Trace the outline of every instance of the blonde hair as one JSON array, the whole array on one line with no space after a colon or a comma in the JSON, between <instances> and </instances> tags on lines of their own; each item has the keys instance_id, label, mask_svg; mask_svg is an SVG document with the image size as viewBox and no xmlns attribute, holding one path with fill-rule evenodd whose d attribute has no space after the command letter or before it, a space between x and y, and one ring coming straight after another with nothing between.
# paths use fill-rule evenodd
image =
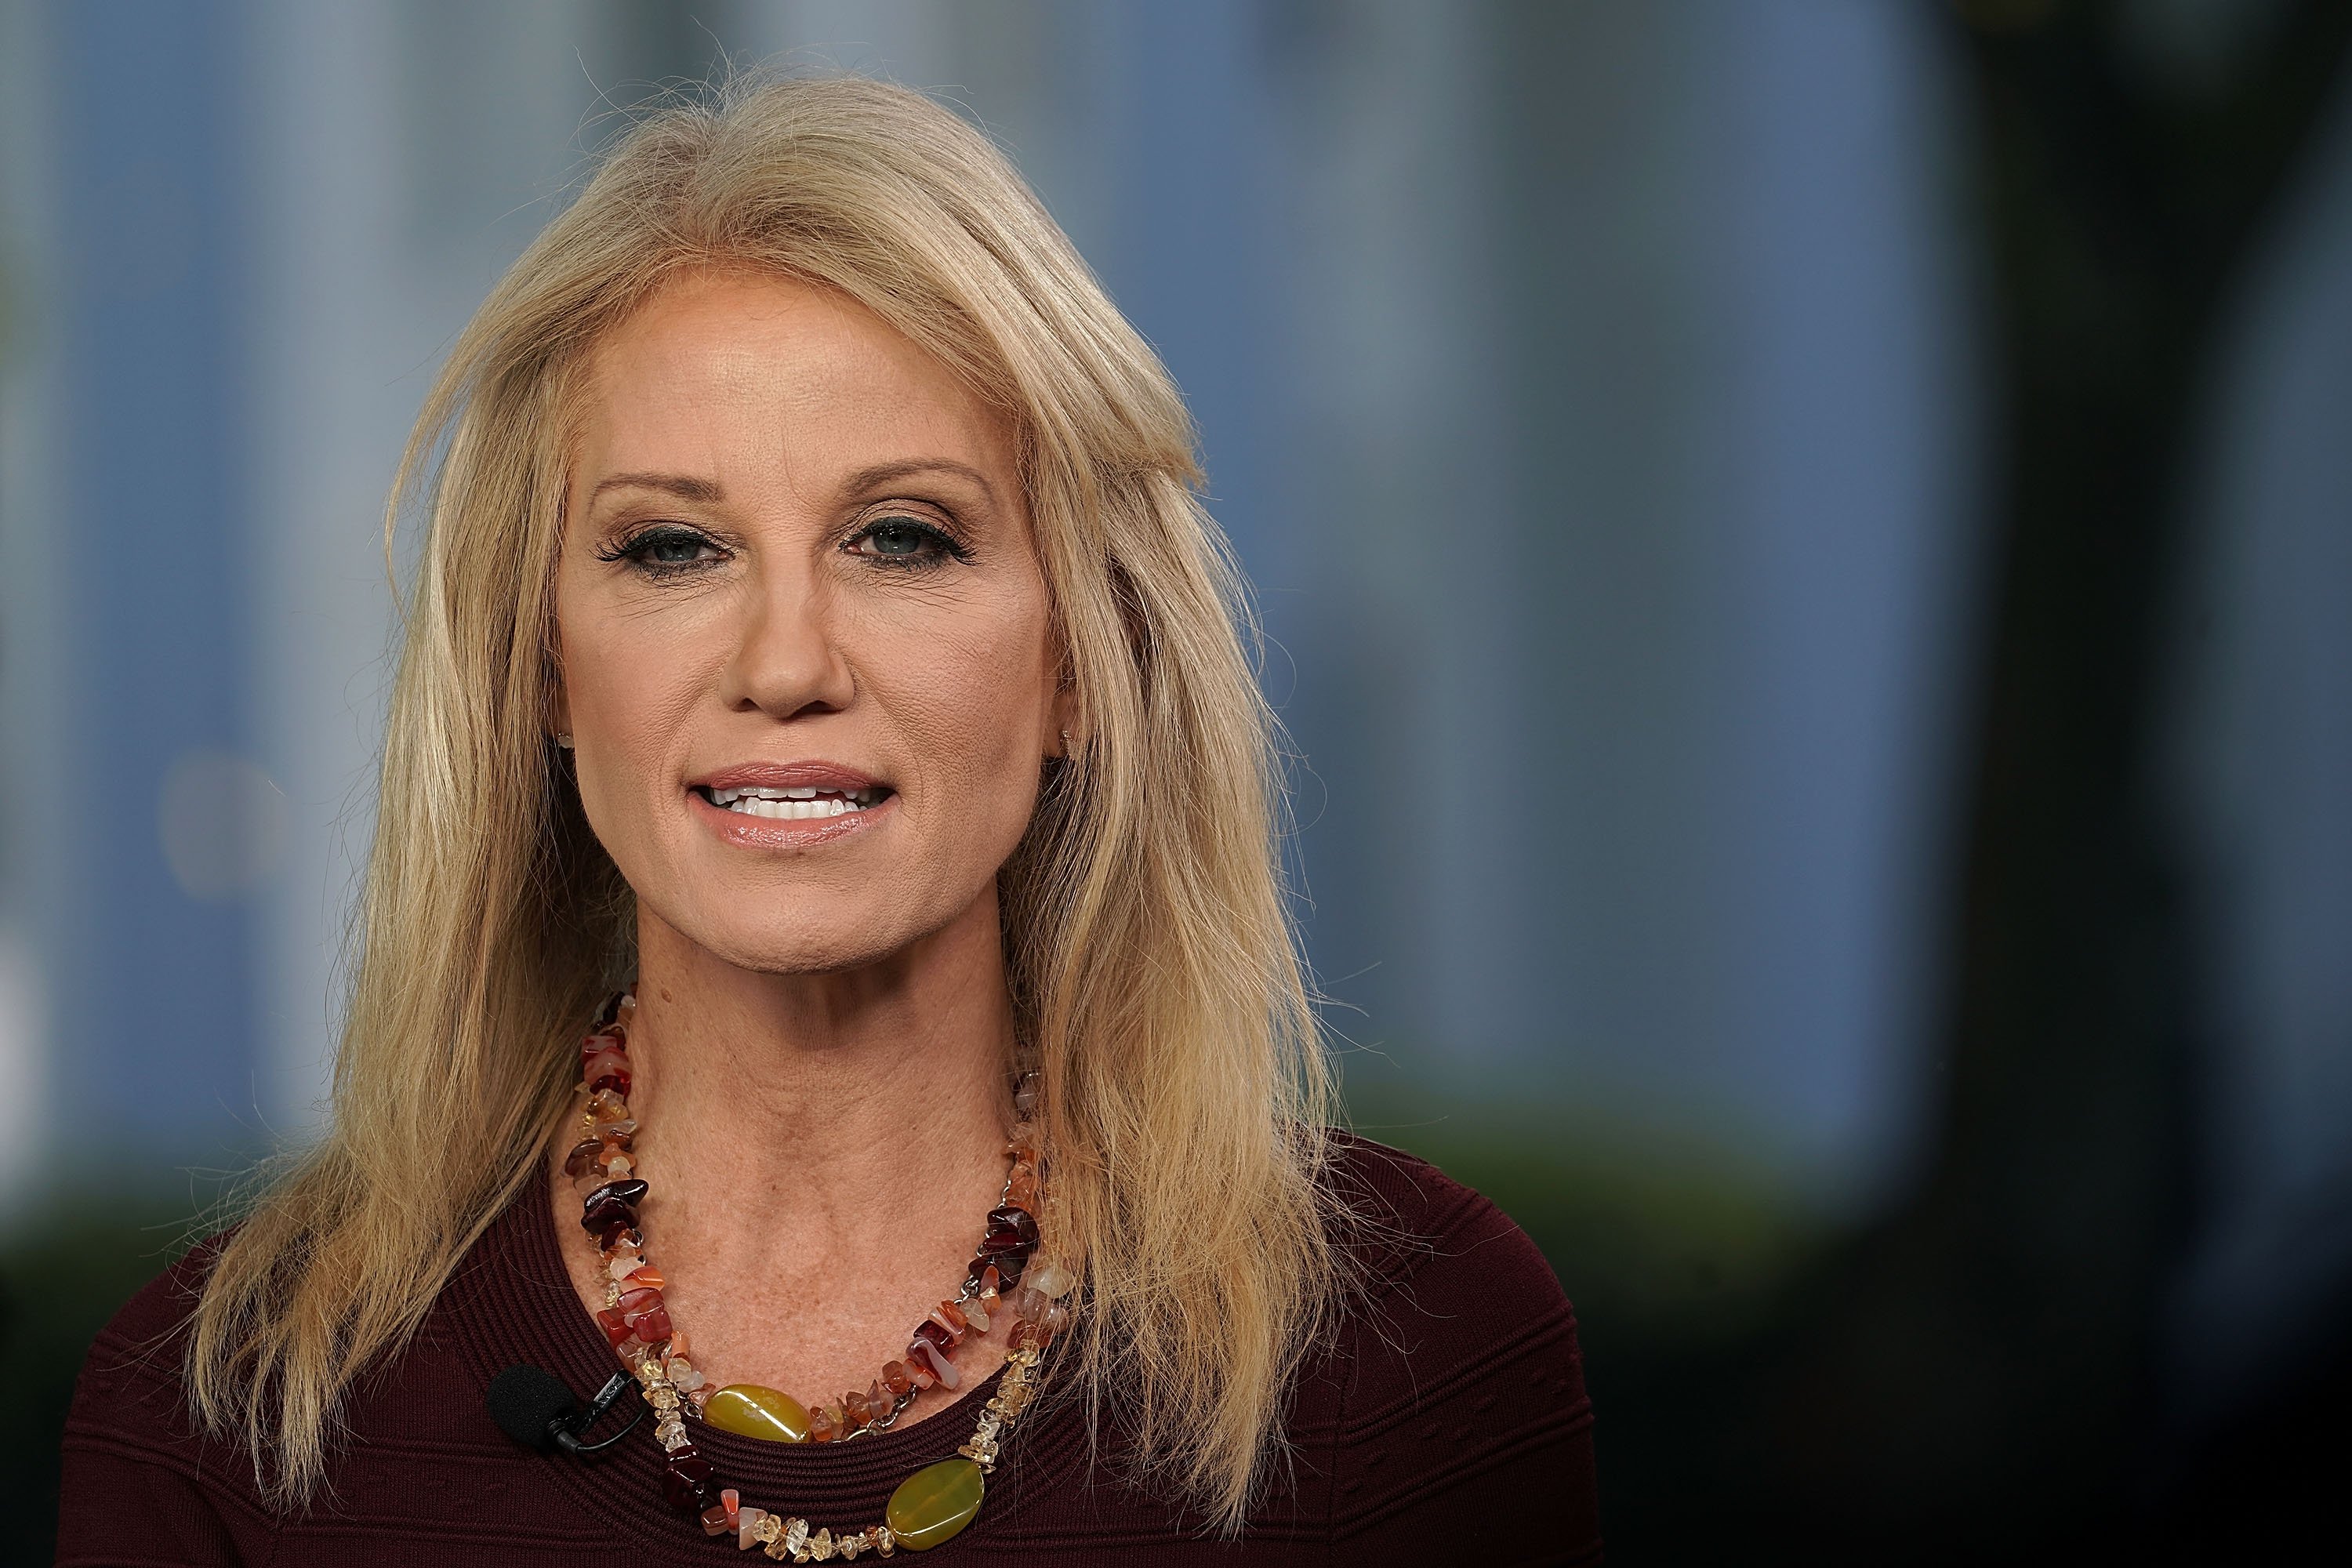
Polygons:
<instances>
[{"instance_id":1,"label":"blonde hair","mask_svg":"<svg viewBox=\"0 0 2352 1568\"><path fill-rule=\"evenodd\" d=\"M1331 1091L1280 886L1275 726L1250 669L1245 605L1222 535L1198 502L1191 425L1175 386L1009 164L980 134L918 93L852 77L756 80L642 119L504 278L457 342L413 435L386 526L420 486L429 493L428 524L396 678L330 1132L267 1185L211 1268L194 1317L191 1390L204 1418L248 1445L275 1501L299 1507L325 1479L336 1410L363 1369L404 1343L462 1257L508 1204L534 1191L573 1089L574 1037L630 952L635 906L585 821L543 733L568 386L597 338L682 270L715 265L771 269L849 296L935 355L1016 426L1035 537L1086 733L1001 877L1008 968L1022 1030L1040 1066L1055 1230L1080 1271L1082 1323L1065 1365L1094 1418L1116 1405L1136 1479L1165 1480L1234 1529L1278 1447L1288 1383L1343 1285L1326 1168Z\"/></svg>"}]
</instances>

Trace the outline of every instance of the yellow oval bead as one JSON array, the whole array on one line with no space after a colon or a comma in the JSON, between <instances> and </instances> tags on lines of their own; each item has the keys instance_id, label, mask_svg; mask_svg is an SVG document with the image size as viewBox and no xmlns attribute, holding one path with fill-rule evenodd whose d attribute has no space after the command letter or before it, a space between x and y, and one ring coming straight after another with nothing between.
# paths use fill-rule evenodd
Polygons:
<instances>
[{"instance_id":1,"label":"yellow oval bead","mask_svg":"<svg viewBox=\"0 0 2352 1568\"><path fill-rule=\"evenodd\" d=\"M938 1462L914 1473L897 1489L886 1507L886 1522L899 1544L920 1552L950 1540L971 1521L982 1505L985 1479L977 1464L968 1458L955 1458Z\"/></svg>"},{"instance_id":2,"label":"yellow oval bead","mask_svg":"<svg viewBox=\"0 0 2352 1568\"><path fill-rule=\"evenodd\" d=\"M798 1402L781 1391L761 1385L730 1384L712 1394L704 1409L705 1419L712 1426L740 1436L777 1442L798 1443L807 1440L810 1428L809 1412Z\"/></svg>"}]
</instances>

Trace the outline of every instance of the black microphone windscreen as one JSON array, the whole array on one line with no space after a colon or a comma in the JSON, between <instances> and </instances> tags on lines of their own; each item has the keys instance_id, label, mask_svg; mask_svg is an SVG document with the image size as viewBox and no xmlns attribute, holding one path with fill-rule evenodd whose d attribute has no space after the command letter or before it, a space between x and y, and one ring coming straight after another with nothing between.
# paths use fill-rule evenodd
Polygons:
<instances>
[{"instance_id":1,"label":"black microphone windscreen","mask_svg":"<svg viewBox=\"0 0 2352 1568\"><path fill-rule=\"evenodd\" d=\"M576 1413L579 1405L572 1390L558 1376L528 1363L507 1366L492 1379L485 1403L497 1424L515 1443L546 1451L556 1446L549 1425Z\"/></svg>"}]
</instances>

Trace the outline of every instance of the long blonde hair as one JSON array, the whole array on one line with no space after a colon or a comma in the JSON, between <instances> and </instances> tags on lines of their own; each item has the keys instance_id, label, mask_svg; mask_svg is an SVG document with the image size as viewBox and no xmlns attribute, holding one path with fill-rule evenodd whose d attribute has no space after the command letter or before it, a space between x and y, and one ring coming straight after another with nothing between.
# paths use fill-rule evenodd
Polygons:
<instances>
[{"instance_id":1,"label":"long blonde hair","mask_svg":"<svg viewBox=\"0 0 2352 1568\"><path fill-rule=\"evenodd\" d=\"M464 1254L507 1205L534 1189L573 1086L573 1037L630 952L635 906L585 821L543 733L569 388L595 340L681 270L714 265L769 268L847 295L935 355L1016 426L1036 540L1086 734L1001 877L1008 967L1021 1026L1040 1066L1055 1225L1081 1269L1082 1322L1067 1368L1094 1415L1116 1405L1134 1474L1171 1481L1213 1518L1236 1527L1276 1447L1288 1382L1343 1285L1325 1170L1331 1092L1281 890L1279 770L1272 719L1251 673L1246 608L1222 535L1198 502L1191 425L1175 386L1006 161L981 135L919 94L853 77L757 80L644 117L505 277L457 342L414 433L386 525L421 489L429 516L394 695L330 1131L267 1185L211 1268L195 1315L190 1384L202 1415L249 1446L274 1500L298 1507L323 1482L337 1408L366 1365L402 1346Z\"/></svg>"}]
</instances>

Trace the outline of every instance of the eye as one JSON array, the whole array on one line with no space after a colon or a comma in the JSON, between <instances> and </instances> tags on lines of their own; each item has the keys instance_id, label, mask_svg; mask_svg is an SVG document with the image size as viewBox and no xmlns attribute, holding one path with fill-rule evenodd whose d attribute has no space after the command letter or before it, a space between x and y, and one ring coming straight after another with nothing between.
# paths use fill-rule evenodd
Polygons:
<instances>
[{"instance_id":1,"label":"eye","mask_svg":"<svg viewBox=\"0 0 2352 1568\"><path fill-rule=\"evenodd\" d=\"M932 523L901 513L873 519L844 542L845 551L891 566L930 566L968 558L968 552L943 529Z\"/></svg>"},{"instance_id":2,"label":"eye","mask_svg":"<svg viewBox=\"0 0 2352 1568\"><path fill-rule=\"evenodd\" d=\"M716 542L698 531L673 524L647 528L597 553L602 560L627 563L652 575L670 575L722 560L724 552Z\"/></svg>"}]
</instances>

